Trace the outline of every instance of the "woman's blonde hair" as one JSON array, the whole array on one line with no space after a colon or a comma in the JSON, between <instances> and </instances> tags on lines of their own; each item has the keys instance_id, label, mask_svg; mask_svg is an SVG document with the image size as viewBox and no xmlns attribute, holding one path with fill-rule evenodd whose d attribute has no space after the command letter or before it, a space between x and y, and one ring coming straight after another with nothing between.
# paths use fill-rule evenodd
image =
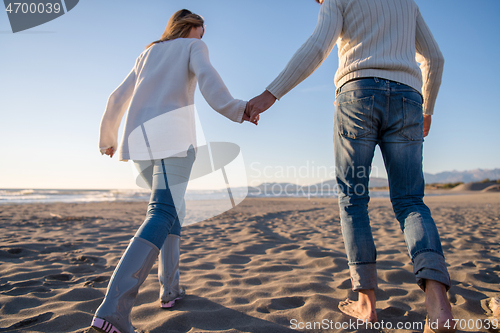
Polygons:
<instances>
[{"instance_id":1,"label":"woman's blonde hair","mask_svg":"<svg viewBox=\"0 0 500 333\"><path fill-rule=\"evenodd\" d=\"M201 16L197 15L186 9L183 9L178 11L172 15L168 22L165 30L160 39L149 44L146 49L153 45L164 41L171 40L178 38L184 38L188 37L193 27L196 28L204 25L204 20Z\"/></svg>"}]
</instances>

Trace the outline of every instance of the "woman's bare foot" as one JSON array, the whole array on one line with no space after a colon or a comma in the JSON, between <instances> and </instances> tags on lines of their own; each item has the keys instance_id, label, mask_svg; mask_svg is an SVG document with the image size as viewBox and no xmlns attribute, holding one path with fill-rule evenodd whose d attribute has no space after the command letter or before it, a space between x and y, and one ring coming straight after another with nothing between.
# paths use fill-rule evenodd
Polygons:
<instances>
[{"instance_id":1,"label":"woman's bare foot","mask_svg":"<svg viewBox=\"0 0 500 333\"><path fill-rule=\"evenodd\" d=\"M378 320L376 312L375 303L376 300L374 290L360 290L359 293L358 301L354 301L347 299L339 303L338 307L341 312L352 317L359 319L365 320L371 322L377 322Z\"/></svg>"},{"instance_id":2,"label":"woman's bare foot","mask_svg":"<svg viewBox=\"0 0 500 333\"><path fill-rule=\"evenodd\" d=\"M426 280L425 286L426 290L425 289L426 297L425 302L427 310L427 315L424 333L429 333L433 332L438 333L452 333L457 331L454 327L455 324L451 310L451 306L446 293L446 288L443 284L433 280Z\"/></svg>"}]
</instances>

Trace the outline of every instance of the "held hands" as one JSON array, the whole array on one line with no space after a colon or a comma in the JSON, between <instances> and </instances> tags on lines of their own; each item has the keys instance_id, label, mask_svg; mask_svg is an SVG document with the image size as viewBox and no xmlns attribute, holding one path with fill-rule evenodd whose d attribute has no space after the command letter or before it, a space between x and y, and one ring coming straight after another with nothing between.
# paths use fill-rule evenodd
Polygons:
<instances>
[{"instance_id":1,"label":"held hands","mask_svg":"<svg viewBox=\"0 0 500 333\"><path fill-rule=\"evenodd\" d=\"M254 120L252 121L250 118L250 114L248 112L248 102L244 112L242 120L245 121L251 122L256 125L258 125L258 122L260 117L258 117Z\"/></svg>"},{"instance_id":2,"label":"held hands","mask_svg":"<svg viewBox=\"0 0 500 333\"><path fill-rule=\"evenodd\" d=\"M256 97L249 102L247 103L243 116L243 121L247 121L257 125L260 118L260 113L266 110L273 104L276 99L275 97L268 92L269 95L272 96L272 102L266 107L262 109L261 105L263 103L257 104L260 106L256 108L253 105L253 110L262 110L260 111L254 111L253 115L250 110L252 110L251 106L252 106L251 102L258 99L259 98L265 94L265 91L263 94L257 97ZM106 151L101 151L101 154L110 156L110 158L112 158L115 152L115 148L114 147L110 147L105 150Z\"/></svg>"},{"instance_id":3,"label":"held hands","mask_svg":"<svg viewBox=\"0 0 500 333\"><path fill-rule=\"evenodd\" d=\"M423 117L424 117L423 132L424 132L423 135L425 138L429 133L431 125L431 115L428 115L424 114Z\"/></svg>"},{"instance_id":4,"label":"held hands","mask_svg":"<svg viewBox=\"0 0 500 333\"><path fill-rule=\"evenodd\" d=\"M246 112L249 117L251 122L259 119L259 114L265 111L271 107L276 101L276 97L267 90L265 90L262 94L252 99L247 103L247 107Z\"/></svg>"}]
</instances>

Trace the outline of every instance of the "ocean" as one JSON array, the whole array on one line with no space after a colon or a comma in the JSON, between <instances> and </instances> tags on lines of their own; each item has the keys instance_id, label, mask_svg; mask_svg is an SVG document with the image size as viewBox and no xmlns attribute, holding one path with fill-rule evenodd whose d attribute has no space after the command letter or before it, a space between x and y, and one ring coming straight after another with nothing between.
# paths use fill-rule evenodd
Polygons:
<instances>
[{"instance_id":1,"label":"ocean","mask_svg":"<svg viewBox=\"0 0 500 333\"><path fill-rule=\"evenodd\" d=\"M126 202L145 202L149 201L150 191L145 189L133 189L129 190L123 189L116 190L98 189L0 189L0 205L5 204L51 203L76 203L109 202L119 201ZM250 191L244 188L236 188L232 190L232 196L244 197L248 191L248 197L309 197L313 198L321 197L325 198L330 197L337 197L336 192L312 193L301 191L290 192L272 191L263 192L250 189ZM213 200L223 200L229 198L227 190L188 190L185 197L186 201ZM389 197L388 191L371 191L370 197Z\"/></svg>"}]
</instances>

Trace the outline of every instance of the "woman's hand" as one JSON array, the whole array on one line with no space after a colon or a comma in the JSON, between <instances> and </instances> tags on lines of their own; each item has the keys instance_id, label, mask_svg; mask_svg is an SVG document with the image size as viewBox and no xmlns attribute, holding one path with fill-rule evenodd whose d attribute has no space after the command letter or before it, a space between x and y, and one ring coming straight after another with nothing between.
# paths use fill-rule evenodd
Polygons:
<instances>
[{"instance_id":1,"label":"woman's hand","mask_svg":"<svg viewBox=\"0 0 500 333\"><path fill-rule=\"evenodd\" d=\"M254 123L252 124L258 125L258 122L260 118L259 114L258 116L252 121L249 114L248 113L248 102L243 115L243 121L246 121Z\"/></svg>"},{"instance_id":2,"label":"woman's hand","mask_svg":"<svg viewBox=\"0 0 500 333\"><path fill-rule=\"evenodd\" d=\"M110 158L112 158L115 152L114 148L112 147L108 148L107 149L107 150L103 153L110 156Z\"/></svg>"}]
</instances>

